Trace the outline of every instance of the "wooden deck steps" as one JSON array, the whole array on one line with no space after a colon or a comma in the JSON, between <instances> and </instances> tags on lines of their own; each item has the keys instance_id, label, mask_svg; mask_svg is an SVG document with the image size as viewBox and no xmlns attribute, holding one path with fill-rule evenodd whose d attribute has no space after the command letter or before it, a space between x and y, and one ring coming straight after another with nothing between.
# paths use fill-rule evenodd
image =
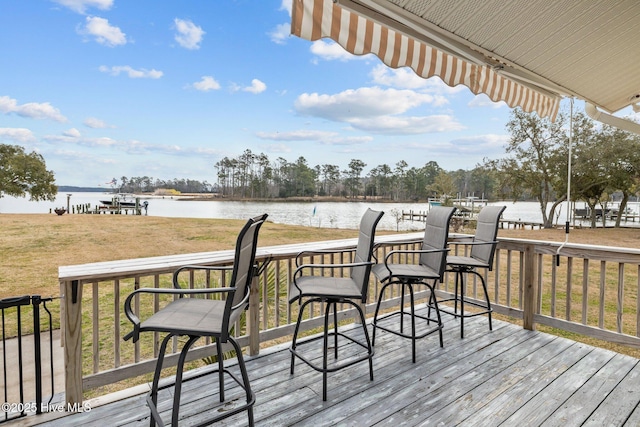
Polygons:
<instances>
[{"instance_id":1,"label":"wooden deck steps","mask_svg":"<svg viewBox=\"0 0 640 427\"><path fill-rule=\"evenodd\" d=\"M247 366L256 398L254 413L257 426L401 426L431 425L496 426L500 425L591 426L640 426L639 392L640 366L637 359L548 334L524 330L520 326L494 320L494 330L489 332L486 317L477 317L465 320L465 339L460 339L458 321L445 317L444 348L439 348L437 333L417 342L417 363L411 363L411 342L380 330L377 334L374 361L374 381L370 381L366 361L328 375L328 402L322 402L322 376L297 359L294 376L289 375L290 353L286 344L266 350L259 356L247 359ZM142 394L46 423L55 426L148 425L148 409ZM182 426L197 424L219 408L216 379L211 376L187 381L183 387ZM248 422L245 412L216 424L220 426L244 426ZM163 419L170 421L170 391L166 390L160 396ZM226 396L243 398L242 390L229 379ZM357 345L351 345L353 351L361 351ZM348 333L358 334L357 327Z\"/></svg>"}]
</instances>

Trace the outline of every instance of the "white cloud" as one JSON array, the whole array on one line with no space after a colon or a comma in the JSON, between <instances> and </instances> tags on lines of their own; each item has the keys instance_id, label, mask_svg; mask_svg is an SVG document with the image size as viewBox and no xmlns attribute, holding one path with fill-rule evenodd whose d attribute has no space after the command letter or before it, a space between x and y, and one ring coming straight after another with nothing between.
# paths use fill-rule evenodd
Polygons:
<instances>
[{"instance_id":1,"label":"white cloud","mask_svg":"<svg viewBox=\"0 0 640 427\"><path fill-rule=\"evenodd\" d=\"M166 145L149 143L133 139L129 140L117 140L109 137L87 138L74 135L74 132L67 131L60 135L48 135L43 138L44 141L55 144L60 143L92 148L99 149L108 149L128 154L140 155L157 154L161 154L174 156L195 157L209 156L213 157L220 154L220 150L208 148L196 147L185 147L177 145Z\"/></svg>"},{"instance_id":2,"label":"white cloud","mask_svg":"<svg viewBox=\"0 0 640 427\"><path fill-rule=\"evenodd\" d=\"M434 140L404 143L398 144L393 148L397 150L427 151L431 157L436 158L448 159L453 163L448 167L452 170L467 167L461 166L461 162L476 162L480 158L496 158L504 155L504 145L509 142L509 135L487 134L484 135L475 135L449 140Z\"/></svg>"},{"instance_id":3,"label":"white cloud","mask_svg":"<svg viewBox=\"0 0 640 427\"><path fill-rule=\"evenodd\" d=\"M362 144L367 143L373 141L373 137L369 136L359 136L343 137L339 136L337 137L331 138L321 141L324 145L337 145L346 146Z\"/></svg>"},{"instance_id":4,"label":"white cloud","mask_svg":"<svg viewBox=\"0 0 640 427\"><path fill-rule=\"evenodd\" d=\"M503 101L495 102L490 99L487 95L483 94L475 95L472 100L467 105L471 108L484 108L488 107L490 108L497 109L503 107L507 107L507 104Z\"/></svg>"},{"instance_id":5,"label":"white cloud","mask_svg":"<svg viewBox=\"0 0 640 427\"><path fill-rule=\"evenodd\" d=\"M293 150L291 148L284 144L270 144L265 147L266 151L273 153L289 153Z\"/></svg>"},{"instance_id":6,"label":"white cloud","mask_svg":"<svg viewBox=\"0 0 640 427\"><path fill-rule=\"evenodd\" d=\"M265 83L257 79L253 79L251 86L241 86L235 83L231 84L230 89L232 92L243 91L258 94L265 91L267 87Z\"/></svg>"},{"instance_id":7,"label":"white cloud","mask_svg":"<svg viewBox=\"0 0 640 427\"><path fill-rule=\"evenodd\" d=\"M112 47L126 44L127 42L126 35L118 27L110 25L107 19L89 16L86 19L86 26L77 30L81 34L95 37L97 42L106 46Z\"/></svg>"},{"instance_id":8,"label":"white cloud","mask_svg":"<svg viewBox=\"0 0 640 427\"><path fill-rule=\"evenodd\" d=\"M48 119L60 122L66 122L67 118L62 115L58 109L52 106L48 102L42 103L29 103L18 105L17 100L14 99L7 96L0 96L0 112L7 114L14 113L22 117L38 119Z\"/></svg>"},{"instance_id":9,"label":"white cloud","mask_svg":"<svg viewBox=\"0 0 640 427\"><path fill-rule=\"evenodd\" d=\"M298 131L282 132L257 132L256 134L259 138L264 139L284 141L293 141L316 140L322 140L334 137L338 134L334 132L307 130L296 130Z\"/></svg>"},{"instance_id":10,"label":"white cloud","mask_svg":"<svg viewBox=\"0 0 640 427\"><path fill-rule=\"evenodd\" d=\"M332 41L318 40L313 42L310 48L311 53L325 60L336 60L345 61L363 59L369 59L370 55L354 55L348 52L338 44Z\"/></svg>"},{"instance_id":11,"label":"white cloud","mask_svg":"<svg viewBox=\"0 0 640 427\"><path fill-rule=\"evenodd\" d=\"M449 115L434 115L430 116L413 116L409 117L401 116L387 116L374 118L356 119L348 121L354 128L373 133L384 134L418 134L442 132L462 130L464 126L455 120L455 118Z\"/></svg>"},{"instance_id":12,"label":"white cloud","mask_svg":"<svg viewBox=\"0 0 640 427\"><path fill-rule=\"evenodd\" d=\"M320 117L334 121L347 122L355 118L374 117L389 115L401 114L412 108L425 104L432 104L435 98L431 95L408 90L384 89L377 87L366 87L353 90L347 90L334 95L329 95L314 93L310 94L305 93L299 96L293 105L298 114Z\"/></svg>"},{"instance_id":13,"label":"white cloud","mask_svg":"<svg viewBox=\"0 0 640 427\"><path fill-rule=\"evenodd\" d=\"M114 66L110 67L104 66L100 66L99 69L101 72L108 73L114 76L117 76L121 73L125 73L131 78L148 78L157 79L163 76L163 72L154 69L148 70L143 68L138 70L136 70L129 66Z\"/></svg>"},{"instance_id":14,"label":"white cloud","mask_svg":"<svg viewBox=\"0 0 640 427\"><path fill-rule=\"evenodd\" d=\"M418 76L413 70L406 68L393 69L382 64L377 64L372 70L370 74L374 83L376 84L407 89L420 89L427 86L427 80Z\"/></svg>"},{"instance_id":15,"label":"white cloud","mask_svg":"<svg viewBox=\"0 0 640 427\"><path fill-rule=\"evenodd\" d=\"M68 130L61 135L47 135L42 139L51 143L71 143L82 146L93 147L114 147L119 145L118 141L111 138L106 137L90 138L84 138L68 134Z\"/></svg>"},{"instance_id":16,"label":"white cloud","mask_svg":"<svg viewBox=\"0 0 640 427\"><path fill-rule=\"evenodd\" d=\"M252 93L257 94L261 93L265 91L267 87L265 83L257 79L253 79L251 83L252 83L250 87L246 87L242 90L244 91Z\"/></svg>"},{"instance_id":17,"label":"white cloud","mask_svg":"<svg viewBox=\"0 0 640 427\"><path fill-rule=\"evenodd\" d=\"M28 129L24 128L0 128L0 140L9 140L15 142L21 143L34 142L36 139L32 132Z\"/></svg>"},{"instance_id":18,"label":"white cloud","mask_svg":"<svg viewBox=\"0 0 640 427\"><path fill-rule=\"evenodd\" d=\"M202 76L201 80L192 84L194 88L200 91L206 92L212 90L216 90L220 89L220 84L211 76Z\"/></svg>"},{"instance_id":19,"label":"white cloud","mask_svg":"<svg viewBox=\"0 0 640 427\"><path fill-rule=\"evenodd\" d=\"M451 145L455 147L459 152L470 153L477 153L481 154L489 151L494 152L494 151L503 152L504 147L508 144L510 137L509 135L489 134L477 135L459 138L451 140Z\"/></svg>"},{"instance_id":20,"label":"white cloud","mask_svg":"<svg viewBox=\"0 0 640 427\"><path fill-rule=\"evenodd\" d=\"M353 90L347 90L337 94L331 95L313 93L300 95L294 104L294 109L301 115L318 117L337 122L344 122L349 124L354 128L373 133L388 134L417 134L458 130L465 128L452 116L448 115L414 116L403 116L407 111L425 104L438 105L442 102L440 98L426 93L422 93L411 90L384 89L377 87L370 87Z\"/></svg>"},{"instance_id":21,"label":"white cloud","mask_svg":"<svg viewBox=\"0 0 640 427\"><path fill-rule=\"evenodd\" d=\"M63 132L63 135L66 136L74 138L77 138L81 137L81 134L79 130L75 128L72 128L68 130Z\"/></svg>"},{"instance_id":22,"label":"white cloud","mask_svg":"<svg viewBox=\"0 0 640 427\"><path fill-rule=\"evenodd\" d=\"M285 44L286 40L289 38L291 25L287 23L284 23L277 26L270 32L268 34L270 38L274 43L279 44Z\"/></svg>"},{"instance_id":23,"label":"white cloud","mask_svg":"<svg viewBox=\"0 0 640 427\"><path fill-rule=\"evenodd\" d=\"M83 123L85 126L96 129L103 129L111 127L107 123L100 119L92 117L88 117L90 118L85 119Z\"/></svg>"},{"instance_id":24,"label":"white cloud","mask_svg":"<svg viewBox=\"0 0 640 427\"><path fill-rule=\"evenodd\" d=\"M194 24L192 21L175 18L174 21L175 28L177 32L175 39L179 45L187 49L196 50L200 48L200 44L205 33L202 28Z\"/></svg>"},{"instance_id":25,"label":"white cloud","mask_svg":"<svg viewBox=\"0 0 640 427\"><path fill-rule=\"evenodd\" d=\"M281 3L280 10L286 10L290 17L292 14L292 1L288 0L282 0Z\"/></svg>"},{"instance_id":26,"label":"white cloud","mask_svg":"<svg viewBox=\"0 0 640 427\"><path fill-rule=\"evenodd\" d=\"M262 139L278 141L312 141L319 142L326 145L355 145L370 142L374 139L369 136L354 136L344 137L335 132L320 131L314 130L296 130L298 131L282 132L259 132L255 135Z\"/></svg>"},{"instance_id":27,"label":"white cloud","mask_svg":"<svg viewBox=\"0 0 640 427\"><path fill-rule=\"evenodd\" d=\"M94 7L103 10L109 10L113 5L113 0L53 0L54 2L66 7L80 14L84 14L87 8Z\"/></svg>"},{"instance_id":28,"label":"white cloud","mask_svg":"<svg viewBox=\"0 0 640 427\"><path fill-rule=\"evenodd\" d=\"M377 64L370 73L372 80L375 84L399 88L418 90L422 89L431 93L449 95L469 90L464 85L460 85L453 87L448 86L438 77L432 77L428 79L419 76L411 69L406 67L395 69L389 67L383 64ZM449 102L445 97L441 96L435 105L442 105Z\"/></svg>"}]
</instances>

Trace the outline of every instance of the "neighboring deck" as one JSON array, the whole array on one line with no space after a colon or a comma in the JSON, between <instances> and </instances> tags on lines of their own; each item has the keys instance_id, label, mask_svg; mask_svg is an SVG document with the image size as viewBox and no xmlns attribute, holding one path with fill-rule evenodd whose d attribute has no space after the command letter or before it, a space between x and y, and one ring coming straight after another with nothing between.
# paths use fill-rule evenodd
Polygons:
<instances>
[{"instance_id":1,"label":"neighboring deck","mask_svg":"<svg viewBox=\"0 0 640 427\"><path fill-rule=\"evenodd\" d=\"M444 348L439 348L436 334L420 340L417 345L417 363L411 363L411 341L381 331L377 333L374 360L374 381L369 381L367 363L360 363L328 376L328 402L322 402L322 375L297 360L295 375L289 375L290 355L287 344L263 351L259 356L246 360L256 400L254 411L257 426L307 425L316 427L333 425L350 426L474 425L485 426L534 426L538 425L557 426L591 425L596 426L640 426L640 366L637 359L544 333L528 331L517 325L494 320L494 330L489 332L486 317L476 317L465 321L465 339L459 339L459 322L445 315ZM143 394L97 407L88 412L70 415L47 424L61 426L148 425L148 409ZM201 420L217 401L216 379L212 376L187 382L183 388L183 409L180 416L197 415L182 420L181 425L190 425ZM243 426L247 423L246 411L215 425ZM229 384L227 397L240 395L239 388ZM171 406L166 392L159 397L167 403L159 406L165 410ZM170 417L166 411L162 417L169 423ZM32 422L39 417L31 416L27 419Z\"/></svg>"}]
</instances>

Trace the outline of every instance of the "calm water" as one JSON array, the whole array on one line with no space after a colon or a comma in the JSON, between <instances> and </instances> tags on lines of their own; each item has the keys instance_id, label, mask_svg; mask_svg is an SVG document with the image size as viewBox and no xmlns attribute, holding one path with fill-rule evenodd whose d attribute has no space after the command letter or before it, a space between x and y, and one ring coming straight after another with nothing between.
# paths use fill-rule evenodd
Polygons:
<instances>
[{"instance_id":1,"label":"calm water","mask_svg":"<svg viewBox=\"0 0 640 427\"><path fill-rule=\"evenodd\" d=\"M367 208L386 212L377 228L387 230L396 230L396 224L399 230L408 231L423 229L422 224L418 222L403 221L397 224L393 212L411 211L424 212L428 210L427 203L386 203L362 202L252 202L218 201L198 201L182 200L167 197L163 198L140 198L149 203L147 212L149 216L233 219L242 219L268 212L270 220L277 223L328 228L357 228L360 218ZM15 198L6 196L0 199L0 213L49 213L54 207L67 207L67 194L71 194L70 199L70 206L89 204L93 207L100 204L100 200L109 200L112 195L101 193L78 192L78 193L59 193L55 202L31 202L26 198ZM537 202L502 202L491 204L501 204L507 206L502 218L509 220L517 220L529 222L542 222ZM566 217L566 204L563 204L557 222L563 224ZM637 204L630 207L637 212Z\"/></svg>"}]
</instances>

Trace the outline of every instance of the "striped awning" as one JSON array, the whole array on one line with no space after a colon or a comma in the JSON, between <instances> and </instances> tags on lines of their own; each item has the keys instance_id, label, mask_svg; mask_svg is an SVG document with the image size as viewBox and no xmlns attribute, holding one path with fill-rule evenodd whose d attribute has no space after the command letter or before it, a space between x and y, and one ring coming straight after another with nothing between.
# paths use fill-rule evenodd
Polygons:
<instances>
[{"instance_id":1,"label":"striped awning","mask_svg":"<svg viewBox=\"0 0 640 427\"><path fill-rule=\"evenodd\" d=\"M291 33L299 37L312 41L327 37L332 39L350 53L357 55L373 53L388 66L393 68L410 67L418 75L424 78L439 76L443 82L452 87L463 84L475 94L485 93L494 102L503 101L511 107L520 107L527 112L535 111L539 116L555 120L561 97L512 80L495 72L492 66L476 64L442 51L406 34L402 33L342 7L332 0L293 0Z\"/></svg>"}]
</instances>

